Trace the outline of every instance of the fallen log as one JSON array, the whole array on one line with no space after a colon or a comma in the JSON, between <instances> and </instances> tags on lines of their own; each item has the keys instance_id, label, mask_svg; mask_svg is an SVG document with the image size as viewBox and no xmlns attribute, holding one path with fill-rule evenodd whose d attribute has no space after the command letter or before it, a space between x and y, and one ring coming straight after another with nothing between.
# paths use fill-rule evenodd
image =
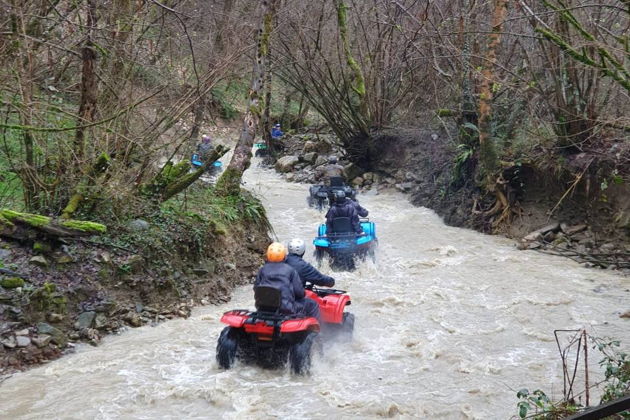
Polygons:
<instances>
[{"instance_id":1,"label":"fallen log","mask_svg":"<svg viewBox=\"0 0 630 420\"><path fill-rule=\"evenodd\" d=\"M105 225L99 223L87 221L82 221L70 219L60 220L46 216L35 214L18 212L7 209L0 209L0 236L16 239L25 239L30 238L29 231L34 231L43 233L47 235L62 237L69 237L84 236L105 233L107 229Z\"/></svg>"}]
</instances>

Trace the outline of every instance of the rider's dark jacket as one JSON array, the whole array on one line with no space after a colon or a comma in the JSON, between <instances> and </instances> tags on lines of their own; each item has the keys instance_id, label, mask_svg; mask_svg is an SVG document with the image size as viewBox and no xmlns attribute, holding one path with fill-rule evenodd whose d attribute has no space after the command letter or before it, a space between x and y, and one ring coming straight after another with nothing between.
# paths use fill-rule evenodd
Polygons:
<instances>
[{"instance_id":1,"label":"rider's dark jacket","mask_svg":"<svg viewBox=\"0 0 630 420\"><path fill-rule=\"evenodd\" d=\"M345 217L349 218L353 229L355 233L363 233L360 223L359 216L354 206L350 201L346 199L341 203L336 201L333 205L328 211L326 215L326 219L327 231L333 233L332 225L333 219L341 217Z\"/></svg>"},{"instance_id":2,"label":"rider's dark jacket","mask_svg":"<svg viewBox=\"0 0 630 420\"><path fill-rule=\"evenodd\" d=\"M330 287L334 286L335 281L332 277L322 274L310 264L302 259L301 257L295 254L289 254L286 259L286 263L295 269L298 273L304 286L306 282L309 282L321 286Z\"/></svg>"},{"instance_id":3,"label":"rider's dark jacket","mask_svg":"<svg viewBox=\"0 0 630 420\"><path fill-rule=\"evenodd\" d=\"M354 207L359 217L367 217L369 213L367 209L363 208L357 201L350 199L352 200L349 200Z\"/></svg>"},{"instance_id":4,"label":"rider's dark jacket","mask_svg":"<svg viewBox=\"0 0 630 420\"><path fill-rule=\"evenodd\" d=\"M258 272L254 285L254 289L259 286L272 287L281 291L281 303L280 312L288 314L294 314L298 313L302 310L302 306L299 302L305 297L304 286L297 271L289 265L283 262L267 262Z\"/></svg>"}]
</instances>

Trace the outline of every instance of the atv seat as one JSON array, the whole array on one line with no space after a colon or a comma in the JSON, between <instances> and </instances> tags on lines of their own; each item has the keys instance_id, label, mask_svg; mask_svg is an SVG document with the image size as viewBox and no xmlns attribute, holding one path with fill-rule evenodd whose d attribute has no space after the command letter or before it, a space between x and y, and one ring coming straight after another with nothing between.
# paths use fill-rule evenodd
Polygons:
<instances>
[{"instance_id":1,"label":"atv seat","mask_svg":"<svg viewBox=\"0 0 630 420\"><path fill-rule=\"evenodd\" d=\"M354 232L350 218L346 217L337 217L332 220L332 234L340 234L344 235L349 234Z\"/></svg>"},{"instance_id":2,"label":"atv seat","mask_svg":"<svg viewBox=\"0 0 630 420\"><path fill-rule=\"evenodd\" d=\"M281 291L272 287L264 286L257 286L254 291L255 305L258 311L276 313L279 311L281 304Z\"/></svg>"},{"instance_id":3,"label":"atv seat","mask_svg":"<svg viewBox=\"0 0 630 420\"><path fill-rule=\"evenodd\" d=\"M330 187L344 187L345 185L345 181L343 177L330 177L329 179L330 183Z\"/></svg>"}]
</instances>

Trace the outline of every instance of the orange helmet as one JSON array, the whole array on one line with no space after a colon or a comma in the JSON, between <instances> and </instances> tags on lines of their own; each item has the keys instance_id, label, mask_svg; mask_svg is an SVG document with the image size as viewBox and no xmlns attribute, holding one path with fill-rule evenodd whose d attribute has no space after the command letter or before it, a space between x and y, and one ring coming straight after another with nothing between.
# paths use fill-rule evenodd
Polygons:
<instances>
[{"instance_id":1,"label":"orange helmet","mask_svg":"<svg viewBox=\"0 0 630 420\"><path fill-rule=\"evenodd\" d=\"M284 261L286 257L288 252L286 247L282 244L277 242L273 242L275 243L270 244L267 249L266 256L268 262L280 262Z\"/></svg>"}]
</instances>

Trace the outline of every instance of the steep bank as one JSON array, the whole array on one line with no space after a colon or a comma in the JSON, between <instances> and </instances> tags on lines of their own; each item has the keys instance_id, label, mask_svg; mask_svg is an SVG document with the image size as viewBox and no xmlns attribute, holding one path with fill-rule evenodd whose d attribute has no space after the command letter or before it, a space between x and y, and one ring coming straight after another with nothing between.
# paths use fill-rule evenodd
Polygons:
<instances>
[{"instance_id":1,"label":"steep bank","mask_svg":"<svg viewBox=\"0 0 630 420\"><path fill-rule=\"evenodd\" d=\"M0 240L0 260L5 269L17 272L27 280L22 281L8 274L0 277L0 373L6 373L56 358L72 349L77 341L86 341L96 345L103 335L176 317L187 317L194 305L228 301L232 288L250 281L262 261L262 254L268 241L266 217L261 204L249 194L239 201L217 199L202 182L190 191L191 197L184 197L141 216L109 221L107 234L78 239L33 236L21 241Z\"/></svg>"},{"instance_id":2,"label":"steep bank","mask_svg":"<svg viewBox=\"0 0 630 420\"><path fill-rule=\"evenodd\" d=\"M509 156L500 178L509 206L509 212L498 212L494 210L495 197L481 190L471 178L476 161L473 155L444 139L445 132L419 129L385 131L372 138L369 153L371 167L368 172L346 162L351 182L361 190L396 189L407 194L413 204L435 210L449 225L470 228L488 233L499 233L515 239L528 238L519 247L538 248L575 258L594 266L630 269L630 161L630 145L620 141L608 150L590 149L578 154L561 156L542 149L528 151L520 156ZM322 153L312 153L320 148L328 153L343 153L328 136L311 135L286 138L285 157L275 166L279 171L286 172L289 180L312 182L315 168L326 163ZM326 147L318 147L317 143L326 143Z\"/></svg>"}]
</instances>

